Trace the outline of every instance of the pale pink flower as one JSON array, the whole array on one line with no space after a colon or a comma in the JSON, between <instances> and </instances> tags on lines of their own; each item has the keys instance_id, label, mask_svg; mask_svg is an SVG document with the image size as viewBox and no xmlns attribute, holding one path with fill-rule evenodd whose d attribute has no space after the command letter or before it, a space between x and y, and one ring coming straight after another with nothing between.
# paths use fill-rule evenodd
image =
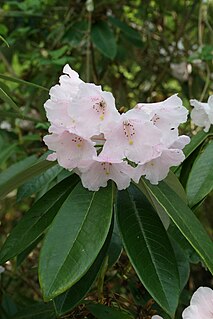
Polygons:
<instances>
[{"instance_id":1,"label":"pale pink flower","mask_svg":"<svg viewBox=\"0 0 213 319\"><path fill-rule=\"evenodd\" d=\"M78 93L72 102L72 107L70 107L68 112L70 117L75 120L75 127L80 135L91 137L98 134L103 133L105 127L110 123L119 119L120 115L115 106L115 100L112 94L109 92L102 91L101 86L97 86L91 83L82 83L79 87Z\"/></svg>"},{"instance_id":2,"label":"pale pink flower","mask_svg":"<svg viewBox=\"0 0 213 319\"><path fill-rule=\"evenodd\" d=\"M131 110L126 113L121 115L119 121L110 125L109 126L110 130L106 131L105 134L106 141L104 147L104 152L109 153L115 158L119 158L122 159L126 158L131 161L143 164L160 155L158 151L156 155L156 152L154 147L160 143L161 139L161 131L156 127L145 117L145 119L138 118Z\"/></svg>"},{"instance_id":3,"label":"pale pink flower","mask_svg":"<svg viewBox=\"0 0 213 319\"><path fill-rule=\"evenodd\" d=\"M151 319L164 319L162 317L158 315L154 315L154 317L153 315Z\"/></svg>"},{"instance_id":4,"label":"pale pink flower","mask_svg":"<svg viewBox=\"0 0 213 319\"><path fill-rule=\"evenodd\" d=\"M138 165L135 169L134 175L132 177L135 182L138 183L141 177L141 176L145 175L145 178L149 180L152 184L157 185L159 181L163 180L168 175L170 167L177 166L181 164L185 158L184 154L182 150L190 141L190 137L183 135L179 137L176 129L169 135L165 136L162 140L165 144L160 144L156 147L160 155L156 158L148 162L143 165Z\"/></svg>"},{"instance_id":5,"label":"pale pink flower","mask_svg":"<svg viewBox=\"0 0 213 319\"><path fill-rule=\"evenodd\" d=\"M151 120L153 124L162 130L166 130L176 128L182 123L186 122L187 120L188 110L183 106L182 101L177 95L178 94L175 94L163 101L155 103L139 103L135 106L134 110L142 110L148 114L150 119ZM138 115L140 114L138 111Z\"/></svg>"},{"instance_id":6,"label":"pale pink flower","mask_svg":"<svg viewBox=\"0 0 213 319\"><path fill-rule=\"evenodd\" d=\"M78 92L79 86L83 81L79 77L78 73L71 69L69 65L65 65L63 71L67 75L62 75L59 80L60 85L56 85L51 88L49 93L50 95L50 99L48 99L44 105L46 112L48 120L53 124L53 128L60 127L64 129L74 128L75 120L69 116L68 111L69 108L72 107L72 101Z\"/></svg>"},{"instance_id":7,"label":"pale pink flower","mask_svg":"<svg viewBox=\"0 0 213 319\"><path fill-rule=\"evenodd\" d=\"M48 160L57 160L60 166L70 170L77 167L84 167L90 165L93 161L93 156L96 156L96 151L94 145L94 143L90 140L85 139L75 134L66 131L61 134L57 134L47 135L44 137L44 141L50 150L52 150L56 152L48 156Z\"/></svg>"},{"instance_id":8,"label":"pale pink flower","mask_svg":"<svg viewBox=\"0 0 213 319\"><path fill-rule=\"evenodd\" d=\"M109 158L100 154L99 156L93 157L94 161L89 167L82 169L78 172L81 178L83 186L87 188L92 191L98 191L100 187L106 187L108 180L113 180L116 184L119 190L127 188L130 184L132 172L133 168L125 162L120 160Z\"/></svg>"},{"instance_id":9,"label":"pale pink flower","mask_svg":"<svg viewBox=\"0 0 213 319\"><path fill-rule=\"evenodd\" d=\"M211 124L213 124L213 95L211 95L208 99L207 103L203 103L198 101L195 99L191 99L190 102L192 106L194 106L193 110L191 112L191 118L193 122L197 125L201 127L204 127L204 131L207 132L209 131Z\"/></svg>"},{"instance_id":10,"label":"pale pink flower","mask_svg":"<svg viewBox=\"0 0 213 319\"><path fill-rule=\"evenodd\" d=\"M183 319L212 319L213 317L213 291L211 288L205 287L199 287L195 292L192 297L190 302L190 306L189 306L183 311L182 316Z\"/></svg>"}]
</instances>

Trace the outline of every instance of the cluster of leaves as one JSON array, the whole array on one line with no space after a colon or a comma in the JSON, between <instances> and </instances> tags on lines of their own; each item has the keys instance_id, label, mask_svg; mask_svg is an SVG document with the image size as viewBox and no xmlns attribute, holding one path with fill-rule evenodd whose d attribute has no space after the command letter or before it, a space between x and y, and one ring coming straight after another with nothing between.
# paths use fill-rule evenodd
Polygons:
<instances>
[{"instance_id":1,"label":"cluster of leaves","mask_svg":"<svg viewBox=\"0 0 213 319\"><path fill-rule=\"evenodd\" d=\"M200 147L204 147L193 165L188 178L186 187L187 197L184 190L175 174L171 172L167 179L158 186L151 185L148 181L142 180L139 184L131 186L128 190L117 192L111 184L97 192L91 192L84 188L75 174L64 172L55 164L31 157L11 166L1 174L0 192L1 198L20 185L17 198L19 200L46 187L46 183L55 180L54 185L44 195L40 197L12 231L2 248L0 254L1 265L16 256L17 267L21 264L26 257L40 242L45 234L45 239L42 245L39 262L39 278L44 300L50 302L46 304L33 305L29 310L31 316L37 308L39 313L47 313L46 319L60 316L70 311L82 301L98 277L99 281L103 279L108 266L112 267L119 257L123 246L140 280L148 292L161 307L162 313L173 317L176 310L180 294L189 278L189 263L200 260L213 272L212 242L195 216L193 211L212 189L212 173L213 145L211 141L212 133L205 133L201 132L194 137L189 145L185 150L186 159L179 173L192 163L191 159ZM122 318L134 318L137 314L136 309L130 307L128 312L121 311L94 304L88 300L87 307L98 319L104 313L109 314L110 310ZM27 309L21 309L15 317L20 318ZM172 221L168 224L164 218L168 215ZM187 205L187 198L191 209ZM164 219L164 225L160 219Z\"/></svg>"},{"instance_id":2,"label":"cluster of leaves","mask_svg":"<svg viewBox=\"0 0 213 319\"><path fill-rule=\"evenodd\" d=\"M189 277L190 265L200 261L213 272L212 243L194 214L212 189L213 155L212 132L195 134L191 142L185 149L186 159L182 165L171 173L168 178L156 188L143 179L138 186L132 185L128 190L117 193L112 184L96 193L88 191L81 186L77 176L64 170L54 163L46 161L41 137L48 127L42 103L48 98L48 88L54 84L64 64L68 63L81 74L82 78L102 85L113 92L121 110L129 108L139 101L157 101L179 91L183 99L206 97L210 91L210 72L212 53L210 16L213 9L210 4L197 1L127 1L70 1L67 5L55 0L25 0L21 1L3 1L0 11L1 58L0 71L0 117L2 121L0 132L0 189L2 225L1 244L5 241L0 254L1 263L14 259L6 265L7 271L1 275L1 299L0 311L2 318L59 318L67 314L74 318L150 318L154 310L166 318L173 317L180 299L187 300L184 289ZM23 282L17 274L27 275L21 271L33 255L31 270L37 263L38 248L41 249L39 261L39 278L45 303L38 288L35 273L26 284L25 297L18 296ZM180 61L191 66L192 72L175 72L171 65L176 63L178 69ZM19 282L17 298L11 298L15 281ZM114 276L119 278L119 284L110 291ZM17 224L6 241L5 237L11 230L11 224ZM32 297L27 290L31 285L35 288ZM150 297L155 299L158 305L151 306ZM123 271L122 257L126 262ZM135 280L129 280L129 273ZM120 258L123 247L125 251Z\"/></svg>"}]
</instances>

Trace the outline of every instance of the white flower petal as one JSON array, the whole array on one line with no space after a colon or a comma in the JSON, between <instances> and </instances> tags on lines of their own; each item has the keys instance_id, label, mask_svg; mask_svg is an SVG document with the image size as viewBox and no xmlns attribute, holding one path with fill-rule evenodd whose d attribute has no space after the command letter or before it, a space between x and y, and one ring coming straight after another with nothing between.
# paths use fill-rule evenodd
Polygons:
<instances>
[{"instance_id":1,"label":"white flower petal","mask_svg":"<svg viewBox=\"0 0 213 319\"><path fill-rule=\"evenodd\" d=\"M212 319L213 317L213 291L211 288L205 287L199 287L195 292L192 297L190 302L190 306L185 309L182 315L183 319Z\"/></svg>"}]
</instances>

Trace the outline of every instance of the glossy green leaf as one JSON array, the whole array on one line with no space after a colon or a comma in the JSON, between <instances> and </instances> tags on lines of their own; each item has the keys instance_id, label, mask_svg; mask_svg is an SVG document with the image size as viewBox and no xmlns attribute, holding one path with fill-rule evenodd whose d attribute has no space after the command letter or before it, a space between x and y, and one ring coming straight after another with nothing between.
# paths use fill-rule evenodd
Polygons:
<instances>
[{"instance_id":1,"label":"glossy green leaf","mask_svg":"<svg viewBox=\"0 0 213 319\"><path fill-rule=\"evenodd\" d=\"M16 266L19 267L28 256L37 246L43 238L43 235L42 235L39 237L34 241L24 250L19 254L17 255L16 262Z\"/></svg>"},{"instance_id":2,"label":"glossy green leaf","mask_svg":"<svg viewBox=\"0 0 213 319\"><path fill-rule=\"evenodd\" d=\"M36 156L31 156L11 166L6 170L0 174L0 198L2 198L8 194L8 193L17 188L25 182L30 179L39 174L40 174L47 169L55 165L56 165L56 163L45 160L37 159Z\"/></svg>"},{"instance_id":3,"label":"glossy green leaf","mask_svg":"<svg viewBox=\"0 0 213 319\"><path fill-rule=\"evenodd\" d=\"M90 304L86 306L92 314L98 319L133 319L133 316L130 314L126 312L116 308L108 307L104 305L100 304Z\"/></svg>"},{"instance_id":4,"label":"glossy green leaf","mask_svg":"<svg viewBox=\"0 0 213 319\"><path fill-rule=\"evenodd\" d=\"M116 39L114 34L106 22L102 21L101 21L93 25L92 24L91 37L94 44L101 53L107 57L113 60L115 56L117 51Z\"/></svg>"},{"instance_id":5,"label":"glossy green leaf","mask_svg":"<svg viewBox=\"0 0 213 319\"><path fill-rule=\"evenodd\" d=\"M10 235L7 239L0 252L0 263L2 264L13 257L19 254L32 244L46 229L50 224L68 195L69 193L77 183L79 180L77 176L69 177L58 184L50 190L39 200L38 200L12 231Z\"/></svg>"},{"instance_id":6,"label":"glossy green leaf","mask_svg":"<svg viewBox=\"0 0 213 319\"><path fill-rule=\"evenodd\" d=\"M30 306L26 306L26 307L19 310L13 318L14 319L56 319L56 315L54 310L53 303L47 303L49 304L41 303L41 302Z\"/></svg>"},{"instance_id":7,"label":"glossy green leaf","mask_svg":"<svg viewBox=\"0 0 213 319\"><path fill-rule=\"evenodd\" d=\"M37 84L33 83L20 79L9 76L2 74L0 74L0 78L6 81L14 82L16 83L23 84L25 85L34 87L40 89L47 91L48 91L48 89L44 87Z\"/></svg>"},{"instance_id":8,"label":"glossy green leaf","mask_svg":"<svg viewBox=\"0 0 213 319\"><path fill-rule=\"evenodd\" d=\"M213 273L213 244L202 225L190 209L174 191L164 182L160 182L158 186L154 186L147 181L141 179L140 183L135 185L139 188L141 183L145 185L151 194L155 197L158 202L164 209L182 233L187 239L195 249L211 272Z\"/></svg>"},{"instance_id":9,"label":"glossy green leaf","mask_svg":"<svg viewBox=\"0 0 213 319\"><path fill-rule=\"evenodd\" d=\"M120 236L119 228L118 227L116 219L115 221L112 236L108 251L107 256L108 254L108 267L112 267L118 260L121 254L123 249L123 245L122 240Z\"/></svg>"},{"instance_id":10,"label":"glossy green leaf","mask_svg":"<svg viewBox=\"0 0 213 319\"><path fill-rule=\"evenodd\" d=\"M172 316L175 312L178 303L179 295L179 279L175 256L166 231L158 216L146 198L137 188L132 186L127 190L118 193L117 212L118 223L123 239L124 246L136 272L143 284L151 295L164 310Z\"/></svg>"},{"instance_id":11,"label":"glossy green leaf","mask_svg":"<svg viewBox=\"0 0 213 319\"><path fill-rule=\"evenodd\" d=\"M190 272L190 266L188 257L184 251L178 243L171 237L170 236L170 241L172 245L174 251L177 264L178 268L180 283L180 290L182 291L184 288L189 278Z\"/></svg>"},{"instance_id":12,"label":"glossy green leaf","mask_svg":"<svg viewBox=\"0 0 213 319\"><path fill-rule=\"evenodd\" d=\"M104 243L108 233L112 217L113 203L113 193L112 184L109 184L108 187L100 189L98 192L92 192L87 190L79 183L68 197L62 206L50 227L41 250L39 266L39 278L43 293L44 299L48 300L55 297L68 289L81 279L91 266L95 260Z\"/></svg>"},{"instance_id":13,"label":"glossy green leaf","mask_svg":"<svg viewBox=\"0 0 213 319\"><path fill-rule=\"evenodd\" d=\"M113 225L111 225L111 228L109 232L106 240L101 250L96 259L90 268L84 276L75 284L68 290L54 299L55 308L58 315L62 315L73 309L77 304L79 304L88 292L95 281L99 273L99 271L102 265L108 249L112 235L112 231Z\"/></svg>"},{"instance_id":14,"label":"glossy green leaf","mask_svg":"<svg viewBox=\"0 0 213 319\"><path fill-rule=\"evenodd\" d=\"M45 172L38 176L36 176L29 181L24 184L18 189L17 196L17 202L21 201L22 199L31 195L39 191L49 183L54 180L63 169L63 168L58 165L55 165L55 166L48 169Z\"/></svg>"},{"instance_id":15,"label":"glossy green leaf","mask_svg":"<svg viewBox=\"0 0 213 319\"><path fill-rule=\"evenodd\" d=\"M207 138L212 135L213 135L213 133L210 129L210 131L206 133L207 132L201 131L196 134L197 135L192 136L191 140L189 144L185 146L184 150L183 150L186 157L186 158L192 154L206 139Z\"/></svg>"},{"instance_id":16,"label":"glossy green leaf","mask_svg":"<svg viewBox=\"0 0 213 319\"><path fill-rule=\"evenodd\" d=\"M212 191L213 187L213 141L210 141L207 145L204 150L198 157L194 163L191 170L187 183L186 188L188 199L189 204L191 207L195 205L199 202Z\"/></svg>"},{"instance_id":17,"label":"glossy green leaf","mask_svg":"<svg viewBox=\"0 0 213 319\"><path fill-rule=\"evenodd\" d=\"M185 146L183 150L184 154L185 154L185 158L184 163L185 165L185 161L196 151L209 136L213 135L213 131L211 130L207 133L203 131L198 132L197 134L191 137L190 143ZM173 170L175 173L179 171L182 164L181 166L175 167Z\"/></svg>"},{"instance_id":18,"label":"glossy green leaf","mask_svg":"<svg viewBox=\"0 0 213 319\"><path fill-rule=\"evenodd\" d=\"M143 184L140 184L141 189L154 208L155 209L164 225L164 226L167 230L170 224L170 219L168 215L165 211L163 207L159 204L155 198ZM171 171L170 171L168 175L164 181L166 183L175 191L176 191L185 203L187 203L187 199L185 191L183 187L175 174Z\"/></svg>"}]
</instances>

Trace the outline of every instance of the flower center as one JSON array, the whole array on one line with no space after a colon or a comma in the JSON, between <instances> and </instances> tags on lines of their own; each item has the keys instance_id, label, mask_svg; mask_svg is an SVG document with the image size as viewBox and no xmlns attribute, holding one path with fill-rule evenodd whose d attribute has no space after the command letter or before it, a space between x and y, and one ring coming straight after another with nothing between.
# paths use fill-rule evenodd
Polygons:
<instances>
[{"instance_id":1,"label":"flower center","mask_svg":"<svg viewBox=\"0 0 213 319\"><path fill-rule=\"evenodd\" d=\"M108 175L110 174L110 169L112 165L112 163L106 162L102 162L101 165L103 169L103 170L107 176Z\"/></svg>"},{"instance_id":2,"label":"flower center","mask_svg":"<svg viewBox=\"0 0 213 319\"><path fill-rule=\"evenodd\" d=\"M76 144L76 147L81 148L83 145L83 139L82 138L78 136L74 136L72 139L72 142Z\"/></svg>"},{"instance_id":3,"label":"flower center","mask_svg":"<svg viewBox=\"0 0 213 319\"><path fill-rule=\"evenodd\" d=\"M134 144L133 143L133 138L135 134L135 130L133 125L130 121L126 121L124 122L123 123L123 129L125 136L128 140L130 145Z\"/></svg>"},{"instance_id":4,"label":"flower center","mask_svg":"<svg viewBox=\"0 0 213 319\"><path fill-rule=\"evenodd\" d=\"M92 98L93 106L92 105L93 110L97 112L99 116L100 120L104 120L104 118L106 110L107 105L105 101L103 100L105 99L101 99L98 97L94 97L96 98Z\"/></svg>"}]
</instances>

